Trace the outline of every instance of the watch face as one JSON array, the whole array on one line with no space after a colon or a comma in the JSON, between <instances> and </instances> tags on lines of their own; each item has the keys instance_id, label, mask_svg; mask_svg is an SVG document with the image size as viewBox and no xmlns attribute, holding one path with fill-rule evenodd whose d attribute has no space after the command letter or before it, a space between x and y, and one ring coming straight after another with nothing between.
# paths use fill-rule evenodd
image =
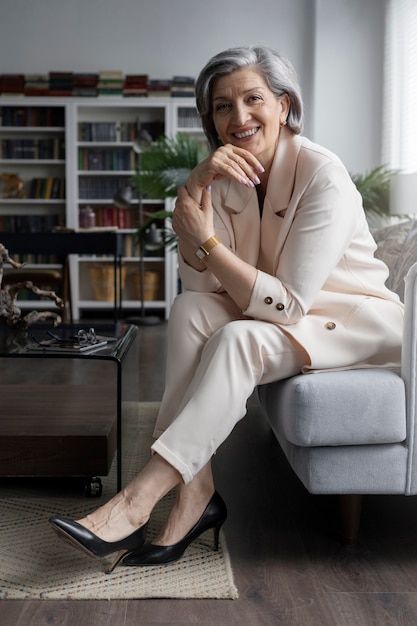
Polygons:
<instances>
[{"instance_id":1,"label":"watch face","mask_svg":"<svg viewBox=\"0 0 417 626\"><path fill-rule=\"evenodd\" d=\"M200 260L204 260L207 255L207 253L201 248L199 248L195 253L196 257Z\"/></svg>"}]
</instances>

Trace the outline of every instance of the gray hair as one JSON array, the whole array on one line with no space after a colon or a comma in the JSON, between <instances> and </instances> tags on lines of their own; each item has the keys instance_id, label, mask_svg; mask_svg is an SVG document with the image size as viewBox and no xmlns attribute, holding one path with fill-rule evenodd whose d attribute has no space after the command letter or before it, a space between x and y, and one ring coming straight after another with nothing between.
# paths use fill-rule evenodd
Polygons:
<instances>
[{"instance_id":1,"label":"gray hair","mask_svg":"<svg viewBox=\"0 0 417 626\"><path fill-rule=\"evenodd\" d=\"M212 93L216 79L242 68L253 67L259 70L270 90L278 97L288 94L290 106L287 125L290 130L297 134L301 133L303 126L303 105L300 86L294 69L290 62L276 51L268 47L260 46L238 47L229 49L214 56L205 66L200 73L196 82L196 98L197 108L201 117L203 128L209 143L210 149L214 150L221 145L213 121Z\"/></svg>"}]
</instances>

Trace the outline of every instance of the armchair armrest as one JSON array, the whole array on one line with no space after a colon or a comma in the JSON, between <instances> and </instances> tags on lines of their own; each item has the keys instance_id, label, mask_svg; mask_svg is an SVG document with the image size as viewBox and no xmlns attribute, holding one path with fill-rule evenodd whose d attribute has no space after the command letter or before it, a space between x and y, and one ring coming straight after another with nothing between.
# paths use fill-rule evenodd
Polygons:
<instances>
[{"instance_id":1,"label":"armchair armrest","mask_svg":"<svg viewBox=\"0 0 417 626\"><path fill-rule=\"evenodd\" d=\"M416 407L417 395L416 391L417 379L417 263L414 263L410 268L405 278L405 293L404 297L405 309L404 326L402 350L401 375L405 383L407 427L407 437L406 441L408 448L406 494L411 495L417 493L417 444L416 421L417 405Z\"/></svg>"}]
</instances>

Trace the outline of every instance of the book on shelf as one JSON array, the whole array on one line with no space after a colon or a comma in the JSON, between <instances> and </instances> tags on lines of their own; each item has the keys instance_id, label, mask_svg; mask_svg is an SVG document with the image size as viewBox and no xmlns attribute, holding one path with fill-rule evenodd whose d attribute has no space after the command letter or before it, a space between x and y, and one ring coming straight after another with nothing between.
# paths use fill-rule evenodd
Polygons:
<instances>
[{"instance_id":1,"label":"book on shelf","mask_svg":"<svg viewBox=\"0 0 417 626\"><path fill-rule=\"evenodd\" d=\"M49 96L62 97L68 97L72 96L73 82L73 72L66 71L62 72L51 71L49 74Z\"/></svg>"},{"instance_id":2,"label":"book on shelf","mask_svg":"<svg viewBox=\"0 0 417 626\"><path fill-rule=\"evenodd\" d=\"M92 176L84 175L79 177L79 198L82 200L108 200L113 199L118 192L125 187L129 180L129 175L121 176L114 175L110 177L105 175L103 176Z\"/></svg>"},{"instance_id":3,"label":"book on shelf","mask_svg":"<svg viewBox=\"0 0 417 626\"><path fill-rule=\"evenodd\" d=\"M45 96L49 95L49 74L26 74L25 79L25 96Z\"/></svg>"},{"instance_id":4,"label":"book on shelf","mask_svg":"<svg viewBox=\"0 0 417 626\"><path fill-rule=\"evenodd\" d=\"M65 123L65 108L58 106L45 107L41 106L6 106L0 107L0 123L2 127L37 127L41 128L48 127L55 127L64 129Z\"/></svg>"},{"instance_id":5,"label":"book on shelf","mask_svg":"<svg viewBox=\"0 0 417 626\"><path fill-rule=\"evenodd\" d=\"M47 200L52 199L65 199L65 178L49 177L46 178L33 178L30 183L29 190L29 198L34 199L43 199Z\"/></svg>"},{"instance_id":6,"label":"book on shelf","mask_svg":"<svg viewBox=\"0 0 417 626\"><path fill-rule=\"evenodd\" d=\"M133 171L135 168L135 155L133 151L130 147L122 148L94 148L80 147L78 154L78 167L80 171Z\"/></svg>"},{"instance_id":7,"label":"book on shelf","mask_svg":"<svg viewBox=\"0 0 417 626\"><path fill-rule=\"evenodd\" d=\"M100 70L99 73L99 80L108 81L123 81L123 74L121 70Z\"/></svg>"},{"instance_id":8,"label":"book on shelf","mask_svg":"<svg viewBox=\"0 0 417 626\"><path fill-rule=\"evenodd\" d=\"M50 213L46 214L35 214L31 213L30 215L10 214L4 215L0 215L0 243L1 241L1 232L16 233L27 233L52 232L57 228L63 225L64 221L64 216L59 214L54 214Z\"/></svg>"},{"instance_id":9,"label":"book on shelf","mask_svg":"<svg viewBox=\"0 0 417 626\"><path fill-rule=\"evenodd\" d=\"M123 90L123 96L128 97L146 97L148 94L148 74L135 74L133 75L126 75L124 79Z\"/></svg>"},{"instance_id":10,"label":"book on shelf","mask_svg":"<svg viewBox=\"0 0 417 626\"><path fill-rule=\"evenodd\" d=\"M73 72L67 71L63 72L59 72L51 71L49 74L49 86L51 90L58 89L58 90L63 89L70 90L73 86Z\"/></svg>"},{"instance_id":11,"label":"book on shelf","mask_svg":"<svg viewBox=\"0 0 417 626\"><path fill-rule=\"evenodd\" d=\"M63 138L47 138L45 139L4 139L0 141L0 159L13 159L24 160L28 159L35 160L65 160L65 144Z\"/></svg>"},{"instance_id":12,"label":"book on shelf","mask_svg":"<svg viewBox=\"0 0 417 626\"><path fill-rule=\"evenodd\" d=\"M148 84L148 95L151 97L170 97L171 93L172 81L171 79L149 79Z\"/></svg>"},{"instance_id":13,"label":"book on shelf","mask_svg":"<svg viewBox=\"0 0 417 626\"><path fill-rule=\"evenodd\" d=\"M3 96L11 95L14 96L23 96L25 92L25 78L24 74L10 74L0 74L0 94Z\"/></svg>"},{"instance_id":14,"label":"book on shelf","mask_svg":"<svg viewBox=\"0 0 417 626\"><path fill-rule=\"evenodd\" d=\"M123 86L124 82L123 73L118 70L101 70L99 73L97 87L98 92L98 96L115 95L122 95L123 91Z\"/></svg>"},{"instance_id":15,"label":"book on shelf","mask_svg":"<svg viewBox=\"0 0 417 626\"><path fill-rule=\"evenodd\" d=\"M73 86L72 95L76 97L96 97L98 93L97 85L99 77L97 73L74 73L73 78Z\"/></svg>"},{"instance_id":16,"label":"book on shelf","mask_svg":"<svg viewBox=\"0 0 417 626\"><path fill-rule=\"evenodd\" d=\"M193 77L187 76L174 76L172 80L171 95L173 97L193 97L195 94L195 81Z\"/></svg>"},{"instance_id":17,"label":"book on shelf","mask_svg":"<svg viewBox=\"0 0 417 626\"><path fill-rule=\"evenodd\" d=\"M110 121L108 122L79 122L78 127L78 141L83 142L106 142L110 143L125 142L134 142L137 136L137 122L128 122Z\"/></svg>"},{"instance_id":18,"label":"book on shelf","mask_svg":"<svg viewBox=\"0 0 417 626\"><path fill-rule=\"evenodd\" d=\"M118 208L112 205L107 205L103 206L95 206L94 210L96 217L96 227L106 228L129 229L137 228L138 222L137 209L136 207L124 209Z\"/></svg>"},{"instance_id":19,"label":"book on shelf","mask_svg":"<svg viewBox=\"0 0 417 626\"><path fill-rule=\"evenodd\" d=\"M202 129L202 125L200 116L196 108L184 107L178 107L178 126L181 128Z\"/></svg>"}]
</instances>

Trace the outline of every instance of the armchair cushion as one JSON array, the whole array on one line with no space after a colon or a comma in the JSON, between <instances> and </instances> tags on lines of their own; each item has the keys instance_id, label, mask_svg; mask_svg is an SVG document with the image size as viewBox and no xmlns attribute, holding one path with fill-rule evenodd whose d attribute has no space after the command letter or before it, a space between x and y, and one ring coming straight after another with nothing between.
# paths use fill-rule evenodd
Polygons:
<instances>
[{"instance_id":1,"label":"armchair cushion","mask_svg":"<svg viewBox=\"0 0 417 626\"><path fill-rule=\"evenodd\" d=\"M374 238L378 246L375 255L386 263L390 271L386 284L388 288L398 293L402 301L404 301L404 280L408 270L417 258L417 221L408 220L404 222L382 228L373 233Z\"/></svg>"},{"instance_id":2,"label":"armchair cushion","mask_svg":"<svg viewBox=\"0 0 417 626\"><path fill-rule=\"evenodd\" d=\"M392 443L402 442L406 436L406 420L404 382L396 372L384 369L371 368L367 369L323 372L317 374L299 375L282 381L258 387L258 391L260 399L272 428L280 440L285 440L297 446L307 447L318 446L343 446Z\"/></svg>"}]
</instances>

